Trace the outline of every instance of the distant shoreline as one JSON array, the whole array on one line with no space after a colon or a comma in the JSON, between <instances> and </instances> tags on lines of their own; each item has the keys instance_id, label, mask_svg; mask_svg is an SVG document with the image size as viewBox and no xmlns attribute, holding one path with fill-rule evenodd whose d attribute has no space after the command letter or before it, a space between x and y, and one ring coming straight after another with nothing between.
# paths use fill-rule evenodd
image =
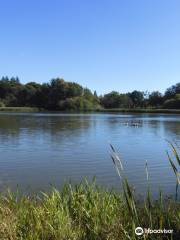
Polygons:
<instances>
[{"instance_id":1,"label":"distant shoreline","mask_svg":"<svg viewBox=\"0 0 180 240\"><path fill-rule=\"evenodd\" d=\"M146 113L163 113L176 114L180 114L180 109L147 109L139 108L131 109L119 108L116 108L112 109L102 109L87 111L83 111L86 112L92 112L109 113ZM77 113L84 112L82 111L73 111L69 110L65 111L50 111L46 109L34 107L0 107L0 112L22 112L26 113L33 112L31 113L36 112L34 113L39 112L64 112Z\"/></svg>"},{"instance_id":2,"label":"distant shoreline","mask_svg":"<svg viewBox=\"0 0 180 240\"><path fill-rule=\"evenodd\" d=\"M115 109L106 109L96 110L99 112L115 112L130 113L165 113L176 114L180 114L180 109L142 109L144 108L140 109L142 108L129 109L121 108L123 109L117 108L113 108Z\"/></svg>"},{"instance_id":3,"label":"distant shoreline","mask_svg":"<svg viewBox=\"0 0 180 240\"><path fill-rule=\"evenodd\" d=\"M34 107L0 107L0 112L39 112L44 111L46 110Z\"/></svg>"}]
</instances>

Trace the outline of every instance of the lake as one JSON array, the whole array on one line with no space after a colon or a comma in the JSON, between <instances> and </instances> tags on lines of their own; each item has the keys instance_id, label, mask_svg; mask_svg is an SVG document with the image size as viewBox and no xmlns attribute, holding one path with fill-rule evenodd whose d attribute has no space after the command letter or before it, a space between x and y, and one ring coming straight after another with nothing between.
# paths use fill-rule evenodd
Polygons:
<instances>
[{"instance_id":1,"label":"lake","mask_svg":"<svg viewBox=\"0 0 180 240\"><path fill-rule=\"evenodd\" d=\"M77 183L85 177L92 179L95 175L97 183L108 188L120 189L120 182L111 159L109 143L111 143L117 150L123 162L125 170L131 184L132 183L139 194L143 194L147 185L145 169L145 162L148 161L150 182L153 194L157 194L159 187L167 194L173 194L175 186L175 178L167 158L166 150L170 150L166 140L175 141L180 145L180 116L176 115L154 114L75 114L43 113L0 113L0 189L3 190L9 187L13 190L17 188L24 192L33 192L50 189L51 185L61 188L64 183L70 180L73 183ZM131 122L139 122L139 127L132 126Z\"/></svg>"}]
</instances>

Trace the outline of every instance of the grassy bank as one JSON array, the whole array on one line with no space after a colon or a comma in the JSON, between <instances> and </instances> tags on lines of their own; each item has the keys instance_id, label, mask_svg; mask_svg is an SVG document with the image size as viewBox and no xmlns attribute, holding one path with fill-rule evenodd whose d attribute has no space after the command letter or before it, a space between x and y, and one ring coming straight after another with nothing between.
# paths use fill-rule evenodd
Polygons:
<instances>
[{"instance_id":1,"label":"grassy bank","mask_svg":"<svg viewBox=\"0 0 180 240\"><path fill-rule=\"evenodd\" d=\"M144 237L143 239L178 239L180 226L180 204L171 200L164 201L160 198L157 202L151 202L147 199L144 203L135 202L135 209L130 201L128 206L124 195L113 192L106 191L92 184L80 184L73 188L69 184L61 192L54 190L49 194L42 194L32 197L21 197L19 198L15 195L9 194L8 196L0 198L0 239L25 240L89 240L97 240L110 239L114 240L125 239L138 239L134 232L135 227L140 226L144 228L159 229L173 229L173 234L152 234Z\"/></svg>"},{"instance_id":2,"label":"grassy bank","mask_svg":"<svg viewBox=\"0 0 180 240\"><path fill-rule=\"evenodd\" d=\"M176 114L180 114L180 109L141 109L143 108L129 109L120 108L106 109L101 108L99 109L88 111L77 111L73 110L59 111L54 111L54 112L58 113L57 112L77 113L88 112L105 112L109 113L113 112L126 113L165 113ZM48 112L48 111L48 110L38 108L34 107L0 107L0 112L37 112ZM53 111L49 111L50 112L52 112Z\"/></svg>"},{"instance_id":3,"label":"grassy bank","mask_svg":"<svg viewBox=\"0 0 180 240\"><path fill-rule=\"evenodd\" d=\"M180 109L151 109L147 108L147 109L138 108L132 109L134 108L130 109L119 108L116 108L112 109L101 109L96 111L101 112L115 112L130 113L167 113L176 114L180 114Z\"/></svg>"},{"instance_id":4,"label":"grassy bank","mask_svg":"<svg viewBox=\"0 0 180 240\"><path fill-rule=\"evenodd\" d=\"M32 107L0 107L0 112L39 112L43 110L38 108Z\"/></svg>"},{"instance_id":5,"label":"grassy bank","mask_svg":"<svg viewBox=\"0 0 180 240\"><path fill-rule=\"evenodd\" d=\"M94 182L90 183L86 181L75 186L69 184L64 187L62 191L58 191L54 189L49 193L42 193L32 196L21 196L10 192L6 194L0 195L0 239L15 240L114 240L125 239L134 240L139 238L135 233L136 226L146 229L165 231L172 231L171 233L147 234L143 234L140 239L149 239L153 240L158 239L179 239L180 235L180 203L178 199L178 187L180 183L178 168L180 165L180 159L178 153L178 147L171 145L171 152L168 153L169 162L174 172L177 185L175 192L175 199L164 197L161 191L157 200L152 200L149 182L148 166L146 162L145 168L147 179L147 193L145 197L139 201L136 197L133 189L128 182L121 160L112 145L111 148L111 156L116 170L120 178L120 184L122 184L122 192L118 193L114 191L109 191L97 186Z\"/></svg>"}]
</instances>

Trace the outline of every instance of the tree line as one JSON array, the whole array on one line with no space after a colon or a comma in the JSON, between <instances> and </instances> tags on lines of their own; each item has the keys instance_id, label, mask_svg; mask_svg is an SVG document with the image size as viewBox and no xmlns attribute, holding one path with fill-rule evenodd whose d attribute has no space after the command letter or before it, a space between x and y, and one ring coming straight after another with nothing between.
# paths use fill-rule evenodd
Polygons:
<instances>
[{"instance_id":1,"label":"tree line","mask_svg":"<svg viewBox=\"0 0 180 240\"><path fill-rule=\"evenodd\" d=\"M19 77L14 77L10 78L6 77L2 77L0 81L0 107L35 107L42 108L50 110L67 110L65 109L74 110L92 110L97 108L100 106L98 96L97 98L96 92L92 93L88 88L84 88L80 85L76 83L72 82L67 82L60 78L52 79L49 83L45 83L41 84L34 82L30 82L26 84L20 83Z\"/></svg>"},{"instance_id":2,"label":"tree line","mask_svg":"<svg viewBox=\"0 0 180 240\"><path fill-rule=\"evenodd\" d=\"M52 79L49 83L45 83L41 84L34 82L30 82L26 84L20 83L19 77L14 77L10 78L6 77L2 77L0 80L0 107L34 107L43 108L49 110L94 110L104 108L169 108L180 109L180 82L172 86L166 90L164 94L163 94L158 91L149 92L145 92L134 90L133 92L125 93L120 93L116 91L113 91L107 94L98 96L96 92L92 92L90 89L82 87L82 86L74 82L67 82L60 78Z\"/></svg>"},{"instance_id":3,"label":"tree line","mask_svg":"<svg viewBox=\"0 0 180 240\"><path fill-rule=\"evenodd\" d=\"M180 109L180 83L177 83L177 84L170 87L166 90L164 94L163 94L158 91L148 92L149 91L144 92L135 90L131 92L127 93L121 93L114 91L111 92L100 97L100 101L101 105L105 108L155 108L176 109Z\"/></svg>"}]
</instances>

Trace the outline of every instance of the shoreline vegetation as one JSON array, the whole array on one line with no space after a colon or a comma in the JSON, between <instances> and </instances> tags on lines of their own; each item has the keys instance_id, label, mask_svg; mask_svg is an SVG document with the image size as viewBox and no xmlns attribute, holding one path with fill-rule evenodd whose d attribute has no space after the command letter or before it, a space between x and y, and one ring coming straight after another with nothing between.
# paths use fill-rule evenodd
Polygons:
<instances>
[{"instance_id":1,"label":"shoreline vegetation","mask_svg":"<svg viewBox=\"0 0 180 240\"><path fill-rule=\"evenodd\" d=\"M46 111L43 109L41 109L33 107L0 107L0 112L28 112L26 113L31 112L37 112Z\"/></svg>"},{"instance_id":2,"label":"shoreline vegetation","mask_svg":"<svg viewBox=\"0 0 180 240\"><path fill-rule=\"evenodd\" d=\"M37 112L45 113L49 112L54 113L82 113L80 112L89 113L158 113L180 114L180 109L159 109L145 108L147 109L141 108L131 108L133 109L125 108L119 108L103 109L103 108L95 110L85 110L87 111L79 110L61 110L63 111L58 110L54 111L48 110L42 108L32 107L0 107L0 112L13 112L32 113L39 113Z\"/></svg>"},{"instance_id":3,"label":"shoreline vegetation","mask_svg":"<svg viewBox=\"0 0 180 240\"><path fill-rule=\"evenodd\" d=\"M147 109L141 108L128 109L119 108L121 109L117 108L118 109L114 108L115 109L101 109L96 111L99 112L115 112L119 113L117 112L124 113L167 113L176 114L180 114L180 109L157 109L145 108Z\"/></svg>"},{"instance_id":4,"label":"shoreline vegetation","mask_svg":"<svg viewBox=\"0 0 180 240\"><path fill-rule=\"evenodd\" d=\"M159 192L159 198L154 201L151 195L149 180L148 163L145 164L145 170L147 178L147 192L143 200L137 199L134 189L129 183L127 176L120 158L111 144L111 157L116 170L120 178L120 183L122 186L122 192L108 191L104 188L96 185L95 181L89 182L85 180L77 185L66 184L61 191L54 189L49 193L41 193L31 196L21 196L17 193L8 192L4 195L0 194L0 239L17 240L72 240L127 240L135 240L140 238L135 234L135 228L140 227L149 231L154 231L157 233L142 234L141 239L161 239L178 240L180 235L180 205L178 193L178 189L180 182L178 167L180 168L179 147L170 143L171 149L167 154L170 165L175 174L176 184L175 197L164 197L161 189ZM164 233L158 233L158 231L164 231Z\"/></svg>"},{"instance_id":5,"label":"shoreline vegetation","mask_svg":"<svg viewBox=\"0 0 180 240\"><path fill-rule=\"evenodd\" d=\"M113 91L103 95L98 95L96 91L93 92L89 89L75 82L68 82L61 78L55 78L46 83L41 83L31 82L24 84L21 83L18 77L2 77L0 80L0 111L32 111L32 107L36 111L42 110L49 111L72 111L76 112L81 111L123 112L167 112L165 113L173 112L177 113L180 108L180 82L168 88L163 94L157 91L150 92L146 91L145 92L136 90L130 92L124 93Z\"/></svg>"}]
</instances>

